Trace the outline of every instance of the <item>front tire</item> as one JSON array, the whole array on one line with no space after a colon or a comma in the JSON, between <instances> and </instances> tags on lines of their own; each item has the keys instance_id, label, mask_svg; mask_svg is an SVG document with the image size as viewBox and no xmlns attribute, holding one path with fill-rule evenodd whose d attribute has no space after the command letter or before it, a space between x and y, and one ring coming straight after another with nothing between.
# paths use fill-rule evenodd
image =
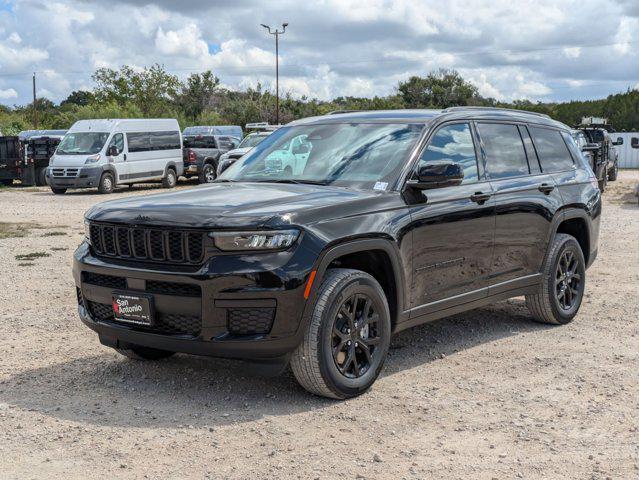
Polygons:
<instances>
[{"instance_id":1,"label":"front tire","mask_svg":"<svg viewBox=\"0 0 639 480\"><path fill-rule=\"evenodd\" d=\"M171 357L175 352L157 349L149 347L131 345L128 349L120 348L115 348L116 351L127 358L140 361L147 361L158 360Z\"/></svg>"},{"instance_id":2,"label":"front tire","mask_svg":"<svg viewBox=\"0 0 639 480\"><path fill-rule=\"evenodd\" d=\"M115 188L115 182L113 174L109 172L104 172L101 177L99 182L98 189L99 193L104 194L109 194L113 192Z\"/></svg>"},{"instance_id":3,"label":"front tire","mask_svg":"<svg viewBox=\"0 0 639 480\"><path fill-rule=\"evenodd\" d=\"M199 175L198 180L200 184L205 183L212 183L216 178L216 174L214 165L208 163L203 165L202 169Z\"/></svg>"},{"instance_id":4,"label":"front tire","mask_svg":"<svg viewBox=\"0 0 639 480\"><path fill-rule=\"evenodd\" d=\"M382 368L389 348L391 331L390 312L385 294L378 282L370 275L361 271L348 269L329 269L319 290L311 319L302 342L292 355L291 368L299 384L312 394L335 399L348 399L364 393L376 380Z\"/></svg>"},{"instance_id":5,"label":"front tire","mask_svg":"<svg viewBox=\"0 0 639 480\"><path fill-rule=\"evenodd\" d=\"M618 172L618 166L616 163L613 168L608 172L608 181L615 181L617 180Z\"/></svg>"},{"instance_id":6,"label":"front tire","mask_svg":"<svg viewBox=\"0 0 639 480\"><path fill-rule=\"evenodd\" d=\"M66 188L59 188L51 187L51 191L55 194L58 195L65 194L67 190Z\"/></svg>"},{"instance_id":7,"label":"front tire","mask_svg":"<svg viewBox=\"0 0 639 480\"><path fill-rule=\"evenodd\" d=\"M176 186L177 182L177 175L174 169L173 168L169 168L165 176L162 180L162 187L168 189L173 188Z\"/></svg>"},{"instance_id":8,"label":"front tire","mask_svg":"<svg viewBox=\"0 0 639 480\"><path fill-rule=\"evenodd\" d=\"M571 322L578 312L582 301L585 288L585 262L583 253L579 244L575 238L566 234L557 234L550 248L544 266L542 282L539 293L526 296L526 303L535 320L542 323L558 325L562 325Z\"/></svg>"}]
</instances>

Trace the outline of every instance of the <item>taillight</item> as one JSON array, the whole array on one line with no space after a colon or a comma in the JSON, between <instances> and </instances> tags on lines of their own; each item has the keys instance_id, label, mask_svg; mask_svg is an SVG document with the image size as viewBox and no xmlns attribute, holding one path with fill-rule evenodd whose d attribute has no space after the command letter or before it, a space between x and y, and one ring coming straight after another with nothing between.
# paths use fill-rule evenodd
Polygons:
<instances>
[{"instance_id":1,"label":"taillight","mask_svg":"<svg viewBox=\"0 0 639 480\"><path fill-rule=\"evenodd\" d=\"M196 154L192 150L188 150L187 159L188 162L191 163L195 163L196 161Z\"/></svg>"}]
</instances>

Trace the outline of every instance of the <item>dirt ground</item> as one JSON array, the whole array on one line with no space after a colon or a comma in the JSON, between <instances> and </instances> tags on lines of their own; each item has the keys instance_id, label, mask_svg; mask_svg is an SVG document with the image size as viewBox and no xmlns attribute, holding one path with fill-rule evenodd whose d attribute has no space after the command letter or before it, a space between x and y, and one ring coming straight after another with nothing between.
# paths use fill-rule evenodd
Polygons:
<instances>
[{"instance_id":1,"label":"dirt ground","mask_svg":"<svg viewBox=\"0 0 639 480\"><path fill-rule=\"evenodd\" d=\"M248 374L244 363L180 355L157 363L135 363L100 345L95 334L83 326L77 317L71 269L72 252L82 239L84 210L107 198L88 191L54 197L46 188L0 190L0 319L0 479L58 478L71 479L124 478L179 479L218 478L243 479L293 478L306 479L520 478L621 479L639 478L639 209L633 190L639 181L639 172L626 172L606 191L598 260L588 272L586 297L576 321L565 327L549 327L533 323L520 298L411 329L395 337L385 369L370 392L354 400L338 402L313 397L298 387L290 373L273 379ZM156 189L122 190L109 198L146 194Z\"/></svg>"}]
</instances>

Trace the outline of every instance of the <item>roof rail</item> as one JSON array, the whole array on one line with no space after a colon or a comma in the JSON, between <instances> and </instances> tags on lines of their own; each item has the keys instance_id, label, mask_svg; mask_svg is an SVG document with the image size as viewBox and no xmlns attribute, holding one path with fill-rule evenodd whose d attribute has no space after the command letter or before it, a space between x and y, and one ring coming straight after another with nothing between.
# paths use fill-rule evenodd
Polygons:
<instances>
[{"instance_id":1,"label":"roof rail","mask_svg":"<svg viewBox=\"0 0 639 480\"><path fill-rule=\"evenodd\" d=\"M499 111L516 112L528 114L550 119L551 118L549 115L542 113L524 110L507 108L494 107L472 106L455 106L453 107L449 107L443 110L442 109L442 113L467 110L476 110L495 111Z\"/></svg>"},{"instance_id":2,"label":"roof rail","mask_svg":"<svg viewBox=\"0 0 639 480\"><path fill-rule=\"evenodd\" d=\"M246 129L273 131L276 130L282 126L283 125L277 124L279 125L272 125L267 122L258 122L254 123L247 123L245 126Z\"/></svg>"},{"instance_id":3,"label":"roof rail","mask_svg":"<svg viewBox=\"0 0 639 480\"><path fill-rule=\"evenodd\" d=\"M333 115L350 113L357 112L361 110L351 109L349 110L338 110L332 111L327 113L327 115Z\"/></svg>"}]
</instances>

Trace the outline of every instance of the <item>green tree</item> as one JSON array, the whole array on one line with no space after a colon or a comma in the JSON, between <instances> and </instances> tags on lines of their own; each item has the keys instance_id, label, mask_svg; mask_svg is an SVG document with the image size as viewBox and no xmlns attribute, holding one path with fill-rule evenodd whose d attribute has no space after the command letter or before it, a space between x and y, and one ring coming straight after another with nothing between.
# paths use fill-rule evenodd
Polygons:
<instances>
[{"instance_id":1,"label":"green tree","mask_svg":"<svg viewBox=\"0 0 639 480\"><path fill-rule=\"evenodd\" d=\"M94 94L92 92L83 90L78 90L72 92L67 98L60 103L61 107L68 105L72 105L85 106L90 104L94 102L95 98Z\"/></svg>"},{"instance_id":2,"label":"green tree","mask_svg":"<svg viewBox=\"0 0 639 480\"><path fill-rule=\"evenodd\" d=\"M191 74L188 78L177 99L176 103L188 119L194 119L202 115L209 105L214 94L219 85L219 79L210 70L200 74L200 73Z\"/></svg>"},{"instance_id":3,"label":"green tree","mask_svg":"<svg viewBox=\"0 0 639 480\"><path fill-rule=\"evenodd\" d=\"M399 94L407 108L443 108L467 105L480 98L476 87L467 81L455 70L440 69L439 71L430 73L425 77L413 76L404 82L400 82L398 88Z\"/></svg>"}]
</instances>

